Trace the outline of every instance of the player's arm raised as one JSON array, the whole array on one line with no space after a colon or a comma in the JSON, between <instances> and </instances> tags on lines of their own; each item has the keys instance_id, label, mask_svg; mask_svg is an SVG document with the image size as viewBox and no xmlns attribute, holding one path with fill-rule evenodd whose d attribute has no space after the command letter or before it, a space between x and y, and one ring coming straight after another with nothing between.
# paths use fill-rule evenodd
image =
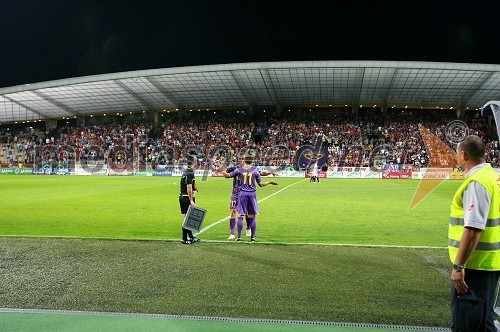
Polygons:
<instances>
[{"instance_id":1,"label":"player's arm raised","mask_svg":"<svg viewBox=\"0 0 500 332\"><path fill-rule=\"evenodd\" d=\"M270 181L264 182L260 182L258 183L259 187L263 187L269 185L269 184L274 185L278 185L278 182L274 181L276 180L272 180Z\"/></svg>"},{"instance_id":2,"label":"player's arm raised","mask_svg":"<svg viewBox=\"0 0 500 332\"><path fill-rule=\"evenodd\" d=\"M226 171L228 170L222 170L221 172L225 178L231 178L231 175Z\"/></svg>"},{"instance_id":3,"label":"player's arm raised","mask_svg":"<svg viewBox=\"0 0 500 332\"><path fill-rule=\"evenodd\" d=\"M231 176L227 170L227 169L223 167L221 161L219 160L218 159L215 163L216 168L216 172L218 172L222 174L225 178L231 178Z\"/></svg>"}]
</instances>

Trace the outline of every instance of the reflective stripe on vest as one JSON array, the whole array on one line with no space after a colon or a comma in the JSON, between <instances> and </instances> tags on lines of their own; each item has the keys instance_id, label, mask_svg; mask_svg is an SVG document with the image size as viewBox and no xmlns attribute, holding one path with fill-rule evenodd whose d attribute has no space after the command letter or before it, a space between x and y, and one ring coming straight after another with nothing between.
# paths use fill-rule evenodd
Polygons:
<instances>
[{"instance_id":1,"label":"reflective stripe on vest","mask_svg":"<svg viewBox=\"0 0 500 332\"><path fill-rule=\"evenodd\" d=\"M485 187L491 197L491 204L485 229L482 232L478 245L465 264L466 268L481 270L500 270L500 193L499 189L500 183L500 176L491 166L487 166L478 170L463 182L463 183L457 191L452 201L449 227L448 238L448 246L450 259L454 264L464 229L464 213L463 209L462 196L471 181L476 181Z\"/></svg>"},{"instance_id":2,"label":"reflective stripe on vest","mask_svg":"<svg viewBox=\"0 0 500 332\"><path fill-rule=\"evenodd\" d=\"M450 224L454 226L464 226L464 219L462 218L458 218L450 217ZM497 219L487 219L486 227L490 227L499 226L500 224L500 218L495 218Z\"/></svg>"}]
</instances>

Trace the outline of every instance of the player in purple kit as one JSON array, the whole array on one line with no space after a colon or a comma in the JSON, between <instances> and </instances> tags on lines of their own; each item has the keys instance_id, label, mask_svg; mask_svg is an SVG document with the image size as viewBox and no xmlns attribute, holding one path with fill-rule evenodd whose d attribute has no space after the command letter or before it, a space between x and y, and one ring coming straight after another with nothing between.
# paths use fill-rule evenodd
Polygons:
<instances>
[{"instance_id":1,"label":"player in purple kit","mask_svg":"<svg viewBox=\"0 0 500 332\"><path fill-rule=\"evenodd\" d=\"M259 170L252 166L253 157L247 156L244 160L244 167L236 169L230 172L222 171L225 177L229 177L236 178L238 183L239 189L238 201L236 207L237 212L240 216L245 215L248 219L251 231L251 240L255 242L256 232L256 224L255 215L259 214L258 205L256 195L256 186L257 184L260 188L269 184L275 185L279 184L273 180L266 182L262 182ZM243 226L242 221L238 220L238 236L237 240L241 242L241 234Z\"/></svg>"},{"instance_id":2,"label":"player in purple kit","mask_svg":"<svg viewBox=\"0 0 500 332\"><path fill-rule=\"evenodd\" d=\"M234 234L236 223L238 223L238 227L242 229L243 225L243 215L239 215L237 211L237 207L239 194L240 190L239 183L239 176L235 176L233 179L233 184L231 196L230 201L230 221L229 225L230 231L229 240L236 239ZM246 224L247 228L246 235L251 237L250 221L248 216L246 216ZM275 176L275 174L267 171L259 171L260 175L263 176L271 175ZM231 166L226 169L227 174L237 169L235 166Z\"/></svg>"},{"instance_id":3,"label":"player in purple kit","mask_svg":"<svg viewBox=\"0 0 500 332\"><path fill-rule=\"evenodd\" d=\"M234 232L236 224L236 218L238 215L236 208L238 201L239 189L238 182L238 178L234 176L233 181L233 186L230 201L230 234L228 238L229 239L234 239L235 237ZM229 173L235 170L237 168L233 166L229 167L225 170Z\"/></svg>"}]
</instances>

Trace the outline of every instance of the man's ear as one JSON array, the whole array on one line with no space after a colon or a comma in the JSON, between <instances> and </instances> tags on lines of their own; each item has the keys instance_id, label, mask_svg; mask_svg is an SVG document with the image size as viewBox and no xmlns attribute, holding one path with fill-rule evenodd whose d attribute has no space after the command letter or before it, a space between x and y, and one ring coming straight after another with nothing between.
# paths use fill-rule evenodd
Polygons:
<instances>
[{"instance_id":1,"label":"man's ear","mask_svg":"<svg viewBox=\"0 0 500 332\"><path fill-rule=\"evenodd\" d=\"M469 160L470 159L468 153L465 151L463 151L463 157L462 157L464 161L464 162Z\"/></svg>"}]
</instances>

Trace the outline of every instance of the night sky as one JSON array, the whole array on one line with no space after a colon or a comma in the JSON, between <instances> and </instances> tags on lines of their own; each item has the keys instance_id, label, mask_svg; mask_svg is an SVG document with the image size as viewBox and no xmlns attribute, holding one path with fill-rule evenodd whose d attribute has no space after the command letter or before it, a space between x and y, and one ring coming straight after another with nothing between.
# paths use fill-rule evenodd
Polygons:
<instances>
[{"instance_id":1,"label":"night sky","mask_svg":"<svg viewBox=\"0 0 500 332\"><path fill-rule=\"evenodd\" d=\"M1 1L0 18L0 87L88 75L135 70L210 64L269 61L317 60L378 60L437 61L500 64L500 41L499 1L482 1L489 4L478 5L478 1L288 1L188 1L175 1L45 0Z\"/></svg>"}]
</instances>

